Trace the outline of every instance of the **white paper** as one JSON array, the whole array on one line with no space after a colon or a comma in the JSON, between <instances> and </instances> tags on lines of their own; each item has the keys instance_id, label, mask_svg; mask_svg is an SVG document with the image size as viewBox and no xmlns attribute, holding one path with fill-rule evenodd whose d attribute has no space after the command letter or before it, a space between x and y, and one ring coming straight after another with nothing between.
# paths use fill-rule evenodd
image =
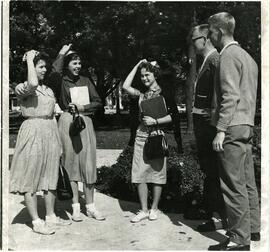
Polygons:
<instances>
[{"instance_id":1,"label":"white paper","mask_svg":"<svg viewBox=\"0 0 270 252\"><path fill-rule=\"evenodd\" d=\"M70 88L70 92L71 98L72 103L75 103L81 105L85 105L90 104L90 101L88 87L86 86L79 86L81 87L76 87Z\"/></svg>"}]
</instances>

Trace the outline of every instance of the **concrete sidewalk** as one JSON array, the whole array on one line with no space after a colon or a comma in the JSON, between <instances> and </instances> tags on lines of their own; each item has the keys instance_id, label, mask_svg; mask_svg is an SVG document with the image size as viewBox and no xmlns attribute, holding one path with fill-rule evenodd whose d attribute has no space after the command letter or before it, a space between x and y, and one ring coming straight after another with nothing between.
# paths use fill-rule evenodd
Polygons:
<instances>
[{"instance_id":1,"label":"concrete sidewalk","mask_svg":"<svg viewBox=\"0 0 270 252\"><path fill-rule=\"evenodd\" d=\"M139 209L139 204L131 202L122 201L97 192L95 193L95 201L98 209L106 215L107 219L101 222L86 216L84 206L85 204L83 195L81 192L81 201L83 221L78 223L73 222L70 226L59 228L54 235L48 236L40 235L33 232L31 228L31 219L26 209L24 201L22 196L10 194L9 197L9 248L13 250L207 250L208 246L219 242L225 239L224 230L217 232L212 232L201 234L196 231L196 227L202 221L195 221L185 220L182 214L175 214L163 213L158 220L154 221L145 220L137 224L130 223L130 219ZM64 218L69 218L71 211L71 201L63 202L57 201L55 206L56 210L56 214ZM106 164L113 164L120 152L114 150L104 151L98 150L98 155L104 156ZM43 219L45 215L44 199L40 195L38 198L39 214ZM252 243L252 248L259 249L260 243ZM98 158L100 167L102 162Z\"/></svg>"}]
</instances>

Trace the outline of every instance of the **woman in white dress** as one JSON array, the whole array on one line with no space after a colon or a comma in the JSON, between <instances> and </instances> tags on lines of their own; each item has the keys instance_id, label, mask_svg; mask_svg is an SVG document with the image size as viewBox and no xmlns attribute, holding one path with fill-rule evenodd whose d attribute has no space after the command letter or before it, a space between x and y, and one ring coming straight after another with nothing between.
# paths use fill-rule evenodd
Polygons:
<instances>
[{"instance_id":1,"label":"woman in white dress","mask_svg":"<svg viewBox=\"0 0 270 252\"><path fill-rule=\"evenodd\" d=\"M56 216L54 212L55 194L58 179L59 167L59 160L62 152L60 139L56 121L54 117L55 97L53 91L43 83L47 69L45 56L37 51L31 50L25 54L24 59L27 63L27 81L16 86L15 92L20 102L23 117L27 119L21 125L18 135L10 172L10 192L24 195L26 206L32 219L33 231L42 234L49 235L54 233L55 225L68 225L72 222L63 220ZM36 192L43 191L44 195L46 210L46 222L39 218L37 207L37 199Z\"/></svg>"}]
</instances>

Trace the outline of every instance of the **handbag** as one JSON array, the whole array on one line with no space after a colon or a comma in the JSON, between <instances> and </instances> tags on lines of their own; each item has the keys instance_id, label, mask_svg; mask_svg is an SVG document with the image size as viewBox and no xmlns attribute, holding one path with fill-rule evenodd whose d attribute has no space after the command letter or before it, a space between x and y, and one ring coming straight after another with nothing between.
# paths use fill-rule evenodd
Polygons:
<instances>
[{"instance_id":1,"label":"handbag","mask_svg":"<svg viewBox=\"0 0 270 252\"><path fill-rule=\"evenodd\" d=\"M151 160L160 158L164 158L165 156L169 156L168 144L166 139L164 135L160 134L154 135L152 135L149 133L144 146L144 154L147 160Z\"/></svg>"},{"instance_id":2,"label":"handbag","mask_svg":"<svg viewBox=\"0 0 270 252\"><path fill-rule=\"evenodd\" d=\"M73 194L69 178L68 174L64 167L62 165L60 160L59 169L59 174L57 186L56 193L57 191L57 197L60 201L69 200L73 198Z\"/></svg>"},{"instance_id":3,"label":"handbag","mask_svg":"<svg viewBox=\"0 0 270 252\"><path fill-rule=\"evenodd\" d=\"M73 113L73 120L70 126L69 132L71 136L75 136L79 134L86 126L84 120L82 116L80 116L77 106L75 106L75 113Z\"/></svg>"}]
</instances>

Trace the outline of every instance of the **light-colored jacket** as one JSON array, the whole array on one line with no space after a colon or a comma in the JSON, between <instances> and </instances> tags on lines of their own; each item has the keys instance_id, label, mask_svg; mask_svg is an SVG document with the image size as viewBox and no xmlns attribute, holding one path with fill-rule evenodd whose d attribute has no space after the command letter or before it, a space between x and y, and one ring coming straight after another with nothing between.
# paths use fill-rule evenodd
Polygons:
<instances>
[{"instance_id":1,"label":"light-colored jacket","mask_svg":"<svg viewBox=\"0 0 270 252\"><path fill-rule=\"evenodd\" d=\"M237 44L231 44L220 54L220 66L218 80L215 87L216 104L217 108L213 119L213 123L218 130L226 131L229 126L242 125L247 125L254 126L254 121L256 105L258 74L258 68L256 63L248 53Z\"/></svg>"}]
</instances>

